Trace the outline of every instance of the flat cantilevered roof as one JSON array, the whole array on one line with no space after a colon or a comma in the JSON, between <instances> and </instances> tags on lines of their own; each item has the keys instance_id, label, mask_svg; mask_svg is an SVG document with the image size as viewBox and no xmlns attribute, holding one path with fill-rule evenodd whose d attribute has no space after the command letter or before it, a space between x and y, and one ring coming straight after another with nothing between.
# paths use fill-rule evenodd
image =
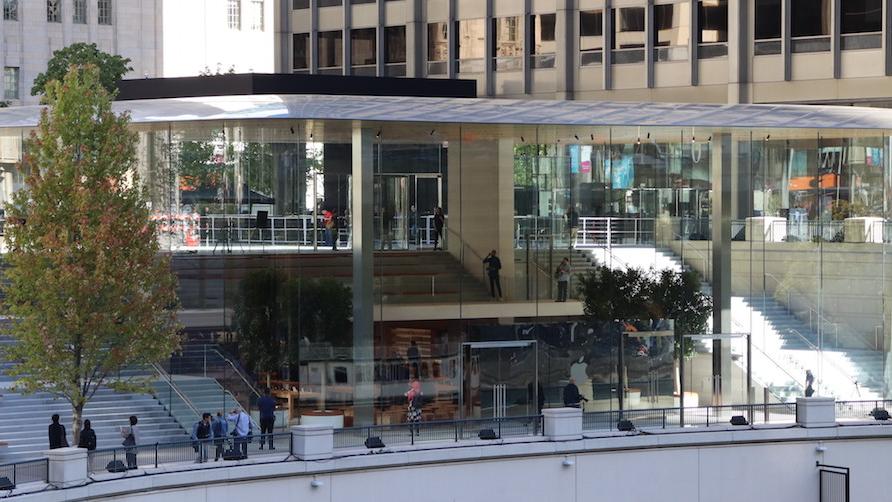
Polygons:
<instances>
[{"instance_id":1,"label":"flat cantilevered roof","mask_svg":"<svg viewBox=\"0 0 892 502\"><path fill-rule=\"evenodd\" d=\"M117 111L129 110L135 124L163 122L266 119L359 120L364 121L487 124L589 126L619 126L741 128L799 128L892 129L892 110L877 108L799 105L753 105L689 104L464 98L301 95L239 95L184 98L172 98L116 102L114 106ZM41 106L10 107L0 110L0 128L34 127L38 121Z\"/></svg>"}]
</instances>

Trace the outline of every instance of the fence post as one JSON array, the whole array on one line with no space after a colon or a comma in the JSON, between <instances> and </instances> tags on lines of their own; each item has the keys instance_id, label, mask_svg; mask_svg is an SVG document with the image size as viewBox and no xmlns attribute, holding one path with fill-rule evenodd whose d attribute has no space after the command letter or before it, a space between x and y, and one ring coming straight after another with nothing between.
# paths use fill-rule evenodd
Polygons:
<instances>
[{"instance_id":1,"label":"fence post","mask_svg":"<svg viewBox=\"0 0 892 502\"><path fill-rule=\"evenodd\" d=\"M662 410L662 428L665 429L666 427L666 410L664 407Z\"/></svg>"},{"instance_id":2,"label":"fence post","mask_svg":"<svg viewBox=\"0 0 892 502\"><path fill-rule=\"evenodd\" d=\"M158 466L158 457L159 445L157 441L154 446L154 463L156 469Z\"/></svg>"}]
</instances>

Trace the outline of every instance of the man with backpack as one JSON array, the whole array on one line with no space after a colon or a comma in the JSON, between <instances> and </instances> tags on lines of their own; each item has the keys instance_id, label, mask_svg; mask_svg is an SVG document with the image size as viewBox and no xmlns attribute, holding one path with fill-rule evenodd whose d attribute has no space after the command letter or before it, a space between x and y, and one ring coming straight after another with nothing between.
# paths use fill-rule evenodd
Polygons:
<instances>
[{"instance_id":1,"label":"man with backpack","mask_svg":"<svg viewBox=\"0 0 892 502\"><path fill-rule=\"evenodd\" d=\"M248 444L253 434L250 416L237 407L232 410L231 414L227 417L228 421L233 422L233 429L231 434L234 438L233 451L239 454L242 459L247 458L248 454Z\"/></svg>"},{"instance_id":2,"label":"man with backpack","mask_svg":"<svg viewBox=\"0 0 892 502\"><path fill-rule=\"evenodd\" d=\"M208 457L208 445L212 435L211 417L210 413L203 413L202 418L193 425L192 435L193 447L197 455L196 463L203 463L207 461Z\"/></svg>"}]
</instances>

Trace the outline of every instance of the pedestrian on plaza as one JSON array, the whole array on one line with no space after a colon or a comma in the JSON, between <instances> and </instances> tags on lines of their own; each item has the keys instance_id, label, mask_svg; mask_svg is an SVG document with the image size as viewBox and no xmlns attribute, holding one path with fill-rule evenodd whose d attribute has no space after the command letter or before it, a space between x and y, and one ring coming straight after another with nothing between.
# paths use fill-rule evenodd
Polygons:
<instances>
[{"instance_id":1,"label":"pedestrian on plaza","mask_svg":"<svg viewBox=\"0 0 892 502\"><path fill-rule=\"evenodd\" d=\"M215 461L217 461L223 457L227 434L228 436L228 424L221 411L218 411L212 425L212 434L214 439L215 451Z\"/></svg>"},{"instance_id":2,"label":"pedestrian on plaza","mask_svg":"<svg viewBox=\"0 0 892 502\"><path fill-rule=\"evenodd\" d=\"M556 269L555 274L558 286L558 295L557 302L566 302L568 295L568 291L571 274L571 268L569 259L565 256Z\"/></svg>"},{"instance_id":3,"label":"pedestrian on plaza","mask_svg":"<svg viewBox=\"0 0 892 502\"><path fill-rule=\"evenodd\" d=\"M249 437L252 427L250 417L240 408L236 407L231 412L227 419L234 424L233 429L231 434L234 439L234 451L240 452L240 455L243 459L248 457L248 447Z\"/></svg>"},{"instance_id":4,"label":"pedestrian on plaza","mask_svg":"<svg viewBox=\"0 0 892 502\"><path fill-rule=\"evenodd\" d=\"M573 249L575 245L578 233L579 221L579 216L576 210L575 206L571 205L566 215L567 223L569 231L569 241L568 248Z\"/></svg>"},{"instance_id":5,"label":"pedestrian on plaza","mask_svg":"<svg viewBox=\"0 0 892 502\"><path fill-rule=\"evenodd\" d=\"M805 397L812 397L815 391L813 387L814 381L814 376L810 369L806 369L806 380Z\"/></svg>"},{"instance_id":6,"label":"pedestrian on plaza","mask_svg":"<svg viewBox=\"0 0 892 502\"><path fill-rule=\"evenodd\" d=\"M487 275L488 275L492 298L496 299L496 292L498 292L498 299L502 299L502 292L500 282L500 276L499 276L502 265L495 249L493 249L482 262L486 265Z\"/></svg>"},{"instance_id":7,"label":"pedestrian on plaza","mask_svg":"<svg viewBox=\"0 0 892 502\"><path fill-rule=\"evenodd\" d=\"M420 424L422 416L423 396L419 380L413 379L410 384L410 388L405 394L407 401L407 421L409 425L410 434L420 435Z\"/></svg>"},{"instance_id":8,"label":"pedestrian on plaza","mask_svg":"<svg viewBox=\"0 0 892 502\"><path fill-rule=\"evenodd\" d=\"M339 221L337 212L336 208L331 211L331 239L332 251L337 251L337 247L339 239Z\"/></svg>"},{"instance_id":9,"label":"pedestrian on plaza","mask_svg":"<svg viewBox=\"0 0 892 502\"><path fill-rule=\"evenodd\" d=\"M212 434L211 413L203 413L201 420L197 421L193 426L191 438L193 443L193 448L197 456L195 463L202 463L207 462L208 456L208 444Z\"/></svg>"},{"instance_id":10,"label":"pedestrian on plaza","mask_svg":"<svg viewBox=\"0 0 892 502\"><path fill-rule=\"evenodd\" d=\"M577 386L574 378L570 378L564 389L563 394L564 407L568 407L581 408L581 401L589 401L581 395Z\"/></svg>"},{"instance_id":11,"label":"pedestrian on plaza","mask_svg":"<svg viewBox=\"0 0 892 502\"><path fill-rule=\"evenodd\" d=\"M434 211L433 219L434 227L434 243L433 250L437 250L439 244L443 239L443 233L445 222L445 216L443 211L441 207L437 207Z\"/></svg>"},{"instance_id":12,"label":"pedestrian on plaza","mask_svg":"<svg viewBox=\"0 0 892 502\"><path fill-rule=\"evenodd\" d=\"M56 449L70 446L67 440L65 427L60 422L60 416L57 414L53 414L51 418L51 423L48 428L49 449Z\"/></svg>"},{"instance_id":13,"label":"pedestrian on plaza","mask_svg":"<svg viewBox=\"0 0 892 502\"><path fill-rule=\"evenodd\" d=\"M126 447L125 452L128 470L132 470L137 468L137 458L139 439L139 431L137 426L138 420L136 416L129 416L129 426L122 426L120 432L123 439L122 445Z\"/></svg>"},{"instance_id":14,"label":"pedestrian on plaza","mask_svg":"<svg viewBox=\"0 0 892 502\"><path fill-rule=\"evenodd\" d=\"M259 449L263 451L264 445L264 440L266 439L269 450L275 450L273 439L274 441L273 431L274 431L276 400L272 397L270 388L266 388L262 397L258 400L257 405L259 412L259 416L261 433Z\"/></svg>"},{"instance_id":15,"label":"pedestrian on plaza","mask_svg":"<svg viewBox=\"0 0 892 502\"><path fill-rule=\"evenodd\" d=\"M78 448L83 448L89 451L95 450L97 446L97 437L94 430L91 426L91 421L88 419L84 421L78 444Z\"/></svg>"}]
</instances>

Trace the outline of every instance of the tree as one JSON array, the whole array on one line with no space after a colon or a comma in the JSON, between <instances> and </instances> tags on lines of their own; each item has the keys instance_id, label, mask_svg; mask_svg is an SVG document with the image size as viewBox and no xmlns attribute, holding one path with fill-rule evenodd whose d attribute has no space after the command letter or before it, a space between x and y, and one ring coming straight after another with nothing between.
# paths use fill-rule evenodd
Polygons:
<instances>
[{"instance_id":1,"label":"tree","mask_svg":"<svg viewBox=\"0 0 892 502\"><path fill-rule=\"evenodd\" d=\"M46 72L40 74L35 78L31 91L32 96L46 94L48 83L54 80L62 81L72 65L93 65L99 68L100 75L100 82L102 86L108 93L113 94L117 91L118 83L124 75L134 69L130 66L131 60L118 55L112 55L99 50L95 43L77 43L53 52L53 57L49 60Z\"/></svg>"},{"instance_id":2,"label":"tree","mask_svg":"<svg viewBox=\"0 0 892 502\"><path fill-rule=\"evenodd\" d=\"M73 67L63 80L46 84L47 109L43 110L37 130L31 133L23 163L29 171L25 188L15 194L6 208L7 270L5 311L13 320L9 333L19 342L8 349L8 358L18 361L10 372L18 378L15 385L26 392L47 391L71 403L74 439L79 440L83 408L103 385L119 390L136 390L145 387L142 378L119 378L120 370L155 363L170 355L178 346L175 281L167 257L161 255L145 197L134 166L137 138L128 128L129 116L112 112L110 93L102 86L100 70L93 66Z\"/></svg>"}]
</instances>

